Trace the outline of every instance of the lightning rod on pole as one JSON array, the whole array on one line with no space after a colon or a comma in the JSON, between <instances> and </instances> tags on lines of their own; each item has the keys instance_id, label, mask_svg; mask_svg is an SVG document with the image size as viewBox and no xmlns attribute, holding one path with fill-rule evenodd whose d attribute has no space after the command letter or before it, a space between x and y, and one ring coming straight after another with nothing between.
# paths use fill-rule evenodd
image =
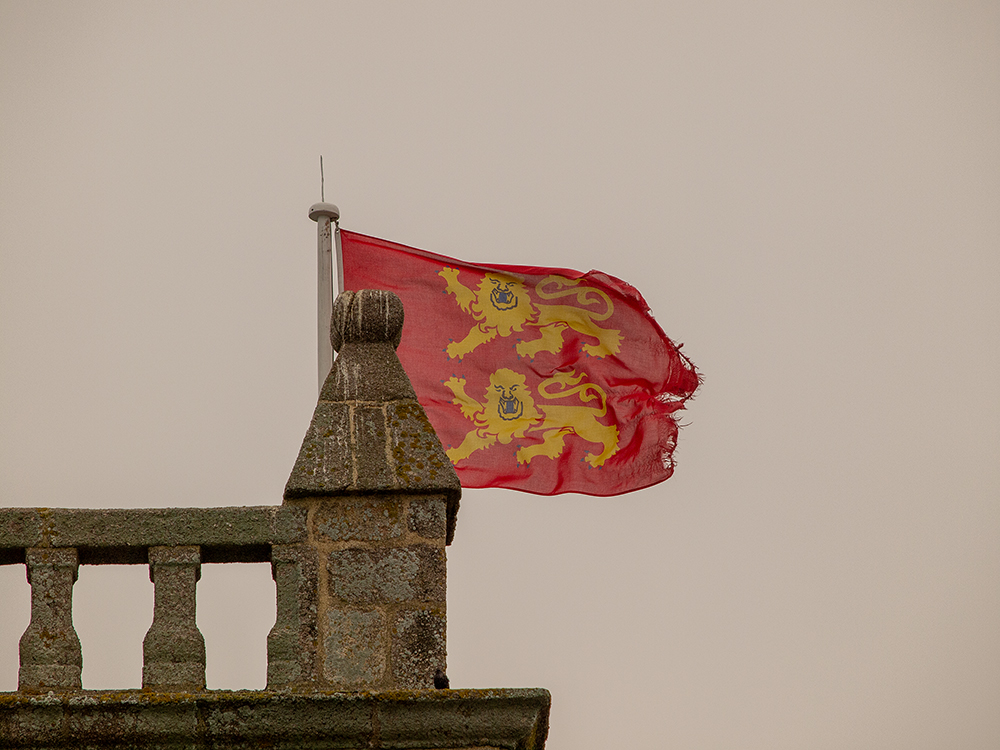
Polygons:
<instances>
[{"instance_id":1,"label":"lightning rod on pole","mask_svg":"<svg viewBox=\"0 0 1000 750\"><path fill-rule=\"evenodd\" d=\"M339 245L339 227L340 209L335 205L322 201L311 206L309 210L309 218L317 223L318 280L317 317L318 373L318 386L320 391L333 364L333 352L330 336L330 331L333 303L333 233L337 232L338 258L338 286L342 287ZM321 199L325 197L325 188L323 184L322 161L321 156Z\"/></svg>"}]
</instances>

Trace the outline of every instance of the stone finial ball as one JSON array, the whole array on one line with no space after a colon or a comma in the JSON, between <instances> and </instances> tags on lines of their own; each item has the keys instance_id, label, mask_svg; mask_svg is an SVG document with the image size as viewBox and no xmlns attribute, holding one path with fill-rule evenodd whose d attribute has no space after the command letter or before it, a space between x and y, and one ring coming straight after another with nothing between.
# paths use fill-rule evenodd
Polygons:
<instances>
[{"instance_id":1,"label":"stone finial ball","mask_svg":"<svg viewBox=\"0 0 1000 750\"><path fill-rule=\"evenodd\" d=\"M350 343L370 343L387 342L398 348L401 338L404 315L402 303L396 294L383 290L366 289L358 291L345 291L338 296L334 305L331 324L331 341L334 349L340 351L343 345Z\"/></svg>"}]
</instances>

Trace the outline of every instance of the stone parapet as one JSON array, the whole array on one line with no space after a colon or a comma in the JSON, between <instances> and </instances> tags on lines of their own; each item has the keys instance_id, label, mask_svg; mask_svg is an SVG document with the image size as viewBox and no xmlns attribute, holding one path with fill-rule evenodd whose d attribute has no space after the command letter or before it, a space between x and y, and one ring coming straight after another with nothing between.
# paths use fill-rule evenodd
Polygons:
<instances>
[{"instance_id":1,"label":"stone parapet","mask_svg":"<svg viewBox=\"0 0 1000 750\"><path fill-rule=\"evenodd\" d=\"M170 693L82 691L35 696L16 693L0 693L0 734L4 748L23 750L121 750L140 747L152 750L205 750L209 748L293 750L373 749L538 750L545 746L551 695L544 689L496 689L492 690L430 690L345 693L322 692L212 691L193 693Z\"/></svg>"},{"instance_id":2,"label":"stone parapet","mask_svg":"<svg viewBox=\"0 0 1000 750\"><path fill-rule=\"evenodd\" d=\"M78 548L80 564L146 564L148 548L155 546L201 546L202 562L268 562L271 545L302 542L305 538L305 510L293 507L269 506L241 507L120 509L12 508L0 509L0 564L25 563L24 549L35 547Z\"/></svg>"},{"instance_id":3,"label":"stone parapet","mask_svg":"<svg viewBox=\"0 0 1000 750\"><path fill-rule=\"evenodd\" d=\"M436 669L446 669L446 543L448 498L442 494L391 494L293 499L280 507L95 510L49 509L0 509L0 564L25 564L32 591L31 623L21 638L19 688L24 691L69 690L81 687L81 646L72 622L72 592L79 564L148 564L154 588L154 620L144 640L143 687L152 691L195 690L205 687L205 645L196 623L196 589L202 563L270 562L275 583L276 622L268 638L268 686L354 690L430 688Z\"/></svg>"}]
</instances>

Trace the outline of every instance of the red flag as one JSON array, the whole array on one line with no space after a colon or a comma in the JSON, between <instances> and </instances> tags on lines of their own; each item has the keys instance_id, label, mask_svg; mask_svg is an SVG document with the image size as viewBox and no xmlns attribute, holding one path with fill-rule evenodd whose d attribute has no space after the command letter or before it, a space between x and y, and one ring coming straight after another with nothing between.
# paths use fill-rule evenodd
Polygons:
<instances>
[{"instance_id":1,"label":"red flag","mask_svg":"<svg viewBox=\"0 0 1000 750\"><path fill-rule=\"evenodd\" d=\"M567 269L469 263L342 230L344 289L382 288L395 292L404 303L405 321L398 355L464 487L504 487L542 494L573 492L595 495L612 495L643 488L668 478L673 473L673 454L678 430L674 414L696 390L699 378L692 364L664 334L635 287L597 270L584 274Z\"/></svg>"}]
</instances>

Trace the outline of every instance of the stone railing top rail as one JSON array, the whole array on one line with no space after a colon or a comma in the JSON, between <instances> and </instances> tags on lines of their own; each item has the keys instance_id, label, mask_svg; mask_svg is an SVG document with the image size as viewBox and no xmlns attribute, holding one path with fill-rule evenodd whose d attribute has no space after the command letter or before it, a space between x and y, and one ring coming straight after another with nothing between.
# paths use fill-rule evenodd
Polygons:
<instances>
[{"instance_id":1,"label":"stone railing top rail","mask_svg":"<svg viewBox=\"0 0 1000 750\"><path fill-rule=\"evenodd\" d=\"M0 508L0 564L25 563L25 550L29 548L70 547L78 549L80 564L147 564L148 548L158 546L201 546L201 562L270 562L272 545L300 543L306 541L306 508L286 505L205 508L95 509L37 508Z\"/></svg>"}]
</instances>

